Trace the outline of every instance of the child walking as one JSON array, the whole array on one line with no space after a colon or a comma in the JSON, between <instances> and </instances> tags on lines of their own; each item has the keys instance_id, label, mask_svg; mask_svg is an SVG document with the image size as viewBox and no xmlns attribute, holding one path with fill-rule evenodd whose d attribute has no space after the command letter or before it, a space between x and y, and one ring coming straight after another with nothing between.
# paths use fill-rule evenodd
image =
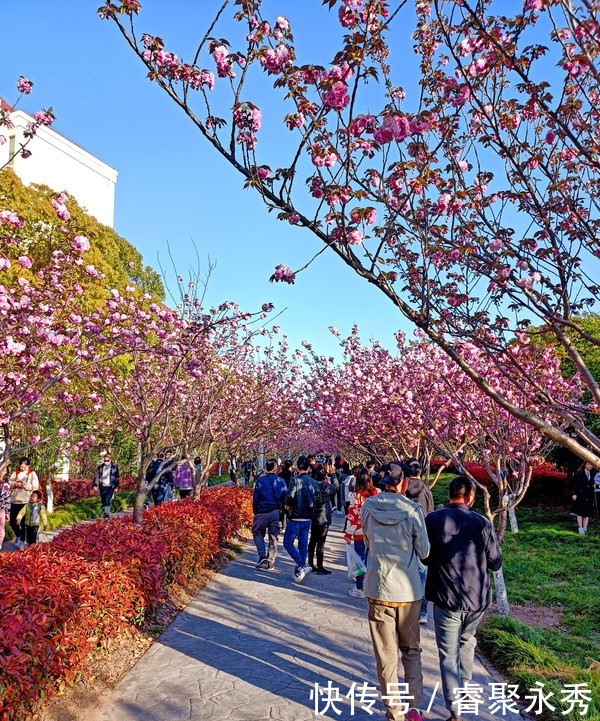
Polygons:
<instances>
[{"instance_id":1,"label":"child walking","mask_svg":"<svg viewBox=\"0 0 600 721\"><path fill-rule=\"evenodd\" d=\"M48 528L48 521L45 507L41 501L41 495L39 491L33 491L30 496L29 503L24 506L17 516L16 522L19 526L24 518L25 532L25 539L28 545L37 544L41 524L44 528Z\"/></svg>"}]
</instances>

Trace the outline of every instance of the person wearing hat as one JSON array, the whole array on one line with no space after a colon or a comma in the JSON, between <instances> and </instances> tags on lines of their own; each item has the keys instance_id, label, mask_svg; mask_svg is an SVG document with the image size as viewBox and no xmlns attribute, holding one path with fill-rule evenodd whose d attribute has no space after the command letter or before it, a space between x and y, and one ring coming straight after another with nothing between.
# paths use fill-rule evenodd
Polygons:
<instances>
[{"instance_id":1,"label":"person wearing hat","mask_svg":"<svg viewBox=\"0 0 600 721\"><path fill-rule=\"evenodd\" d=\"M366 499L362 509L362 532L369 554L364 590L369 603L368 617L376 664L387 721L422 721L423 685L421 657L419 615L423 593L418 561L427 558L430 548L422 510L419 504L404 497L407 486L400 464L392 463L381 482L386 492ZM405 715L398 692L398 657L401 653L405 682L408 686L412 707Z\"/></svg>"}]
</instances>

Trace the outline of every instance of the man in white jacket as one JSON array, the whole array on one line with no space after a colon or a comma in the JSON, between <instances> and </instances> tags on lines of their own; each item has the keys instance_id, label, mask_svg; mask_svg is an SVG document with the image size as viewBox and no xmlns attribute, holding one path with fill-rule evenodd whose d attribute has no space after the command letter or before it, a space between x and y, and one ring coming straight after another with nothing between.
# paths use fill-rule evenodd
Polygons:
<instances>
[{"instance_id":1,"label":"man in white jacket","mask_svg":"<svg viewBox=\"0 0 600 721\"><path fill-rule=\"evenodd\" d=\"M423 705L423 681L421 659L419 616L423 590L418 561L427 557L430 548L422 510L419 504L409 500L403 494L408 486L400 465L392 463L387 474L382 481L387 491L367 499L362 509L362 525L365 544L368 548L368 559L364 590L369 603L368 617L378 675L387 721L423 721L420 709ZM401 654L408 694L398 694L398 654Z\"/></svg>"}]
</instances>

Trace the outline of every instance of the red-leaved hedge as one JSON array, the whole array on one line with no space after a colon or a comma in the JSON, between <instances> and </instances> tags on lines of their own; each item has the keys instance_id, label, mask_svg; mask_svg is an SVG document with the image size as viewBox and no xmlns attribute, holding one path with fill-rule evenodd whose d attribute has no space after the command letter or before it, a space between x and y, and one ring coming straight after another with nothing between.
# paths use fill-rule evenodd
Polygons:
<instances>
[{"instance_id":1,"label":"red-leaved hedge","mask_svg":"<svg viewBox=\"0 0 600 721\"><path fill-rule=\"evenodd\" d=\"M202 568L206 567L224 541L252 521L251 490L244 488L220 488L204 492L199 502L191 499L166 504L145 513L143 526L135 526L129 518L87 523L62 531L52 542L39 544L21 553L0 555L0 564L0 721L11 721L28 717L42 699L55 693L62 683L71 683L84 668L90 651L110 638L125 633L159 605L172 585L185 587Z\"/></svg>"},{"instance_id":2,"label":"red-leaved hedge","mask_svg":"<svg viewBox=\"0 0 600 721\"><path fill-rule=\"evenodd\" d=\"M532 474L532 481L557 480L565 480L567 476L564 472L557 471L553 465L547 462L545 462L540 465L535 467ZM465 465L468 471L480 482L485 482L489 480L489 476L484 466L474 462L467 462ZM432 459L430 463L430 468L431 472L436 472L447 462L441 459ZM445 468L446 472L453 473L457 472L455 465L451 463Z\"/></svg>"}]
</instances>

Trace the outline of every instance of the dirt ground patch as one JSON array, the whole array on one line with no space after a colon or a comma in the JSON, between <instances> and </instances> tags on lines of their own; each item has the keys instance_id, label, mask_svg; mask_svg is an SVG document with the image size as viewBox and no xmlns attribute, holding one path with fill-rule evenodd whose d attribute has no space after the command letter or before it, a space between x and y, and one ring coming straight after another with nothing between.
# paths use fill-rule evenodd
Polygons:
<instances>
[{"instance_id":1,"label":"dirt ground patch","mask_svg":"<svg viewBox=\"0 0 600 721\"><path fill-rule=\"evenodd\" d=\"M553 607L540 607L533 605L521 606L515 605L511 605L511 613L516 619L529 626L535 626L544 629L561 629L563 622L563 613L562 609Z\"/></svg>"},{"instance_id":2,"label":"dirt ground patch","mask_svg":"<svg viewBox=\"0 0 600 721\"><path fill-rule=\"evenodd\" d=\"M171 594L167 602L139 628L133 628L130 634L117 640L113 640L105 647L96 651L90 659L88 670L75 685L62 688L56 697L52 698L43 709L31 717L31 721L92 721L105 702L107 692L116 686L132 667L177 616L208 584L215 574L222 570L239 551L242 543L247 539L241 536L239 545L235 543L221 551L214 559L210 569L202 569L188 589Z\"/></svg>"}]
</instances>

